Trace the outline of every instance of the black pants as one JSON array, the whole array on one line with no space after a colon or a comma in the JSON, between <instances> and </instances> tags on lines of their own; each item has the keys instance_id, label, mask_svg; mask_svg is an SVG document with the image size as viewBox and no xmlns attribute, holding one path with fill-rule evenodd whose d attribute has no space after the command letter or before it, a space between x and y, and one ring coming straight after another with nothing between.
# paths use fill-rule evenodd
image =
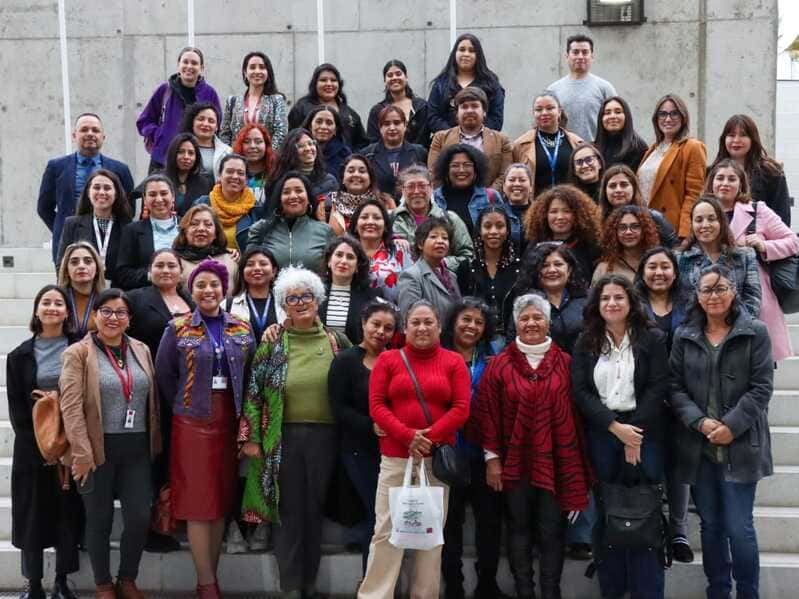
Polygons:
<instances>
[{"instance_id":1,"label":"black pants","mask_svg":"<svg viewBox=\"0 0 799 599\"><path fill-rule=\"evenodd\" d=\"M148 433L128 433L124 434L108 434L104 436L105 461L91 476L94 489L82 496L86 512L86 544L94 575L95 585L107 584L112 581L110 569L110 539L113 521L115 496L119 498L122 507L123 529L120 541L120 554L119 577L135 580L138 574L139 565L149 529L152 493L151 480L151 471Z\"/></svg>"},{"instance_id":2,"label":"black pants","mask_svg":"<svg viewBox=\"0 0 799 599\"><path fill-rule=\"evenodd\" d=\"M475 544L477 552L477 571L479 579L487 583L494 581L496 577L500 553L502 529L502 494L495 491L486 484L485 463L481 454L471 459L471 484L465 488L450 488L448 512L444 530L444 545L442 549L442 571L447 591L450 596L460 595L464 578L462 570L463 540L463 530L466 504L471 502L475 523Z\"/></svg>"},{"instance_id":3,"label":"black pants","mask_svg":"<svg viewBox=\"0 0 799 599\"><path fill-rule=\"evenodd\" d=\"M535 587L532 560L533 538L537 539L540 550L539 563L539 579L542 599L560 599L560 582L564 561L565 529L565 517L554 495L548 491L531 486L526 480L521 482L512 490L503 492L507 511L509 563L514 576L518 598L528 598L533 596Z\"/></svg>"},{"instance_id":4,"label":"black pants","mask_svg":"<svg viewBox=\"0 0 799 599\"><path fill-rule=\"evenodd\" d=\"M274 549L280 576L280 587L283 592L314 589L321 556L322 526L325 500L338 455L337 449L337 434L334 426L325 424L284 424L282 434L282 453L279 477L280 498L279 511L281 522L276 531Z\"/></svg>"}]
</instances>

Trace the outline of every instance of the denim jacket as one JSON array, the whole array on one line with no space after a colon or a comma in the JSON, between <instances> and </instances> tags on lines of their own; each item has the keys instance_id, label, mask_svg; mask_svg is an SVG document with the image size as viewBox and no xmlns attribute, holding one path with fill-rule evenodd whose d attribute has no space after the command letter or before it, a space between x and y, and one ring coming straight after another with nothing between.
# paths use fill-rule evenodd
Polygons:
<instances>
[{"instance_id":1,"label":"denim jacket","mask_svg":"<svg viewBox=\"0 0 799 599\"><path fill-rule=\"evenodd\" d=\"M522 233L520 219L514 214L510 207L504 200L501 194L492 188L480 187L475 187L472 197L468 203L468 209L472 222L473 228L476 228L480 212L489 205L494 204L500 205L508 215L511 225L511 238L518 249ZM433 199L437 206L445 211L448 210L447 202L442 187L437 187L433 193Z\"/></svg>"},{"instance_id":2,"label":"denim jacket","mask_svg":"<svg viewBox=\"0 0 799 599\"><path fill-rule=\"evenodd\" d=\"M156 379L159 391L166 400L171 401L173 414L201 419L210 418L214 353L213 346L200 312L196 308L191 317L177 318L169 322L161 340L156 359ZM257 347L250 327L247 322L222 310L224 323L223 340L226 358L230 374L228 384L233 393L237 417L241 412L244 388L247 381L247 369Z\"/></svg>"}]
</instances>

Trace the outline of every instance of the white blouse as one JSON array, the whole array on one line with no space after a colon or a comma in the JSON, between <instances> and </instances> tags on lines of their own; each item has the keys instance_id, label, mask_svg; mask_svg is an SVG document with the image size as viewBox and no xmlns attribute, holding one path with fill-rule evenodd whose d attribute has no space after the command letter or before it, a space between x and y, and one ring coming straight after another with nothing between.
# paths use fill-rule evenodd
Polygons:
<instances>
[{"instance_id":1,"label":"white blouse","mask_svg":"<svg viewBox=\"0 0 799 599\"><path fill-rule=\"evenodd\" d=\"M636 406L634 383L634 357L628 334L626 332L621 344L618 348L609 334L608 338L611 349L609 354L602 354L597 361L593 374L594 380L601 402L612 411L625 412L635 410Z\"/></svg>"},{"instance_id":2,"label":"white blouse","mask_svg":"<svg viewBox=\"0 0 799 599\"><path fill-rule=\"evenodd\" d=\"M637 174L639 181L641 194L645 205L649 204L652 190L660 164L671 146L670 143L661 142L639 167Z\"/></svg>"}]
</instances>

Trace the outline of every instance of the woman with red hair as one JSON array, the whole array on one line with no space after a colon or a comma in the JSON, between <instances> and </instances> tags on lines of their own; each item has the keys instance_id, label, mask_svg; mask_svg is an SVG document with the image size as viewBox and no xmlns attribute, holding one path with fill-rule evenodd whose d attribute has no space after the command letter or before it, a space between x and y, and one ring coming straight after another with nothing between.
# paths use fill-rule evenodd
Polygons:
<instances>
[{"instance_id":1,"label":"woman with red hair","mask_svg":"<svg viewBox=\"0 0 799 599\"><path fill-rule=\"evenodd\" d=\"M646 252L660 243L657 226L646 209L633 205L626 205L614 210L606 220L603 235L603 254L593 274L592 284L605 275L612 272L623 276L632 282L638 269L639 263Z\"/></svg>"},{"instance_id":2,"label":"woman with red hair","mask_svg":"<svg viewBox=\"0 0 799 599\"><path fill-rule=\"evenodd\" d=\"M257 123L251 123L244 126L239 132L233 144L234 153L244 156L246 160L248 178L247 185L254 193L256 201L255 206L259 208L263 207L266 201L266 190L278 158L272 148L272 139L265 127Z\"/></svg>"}]
</instances>

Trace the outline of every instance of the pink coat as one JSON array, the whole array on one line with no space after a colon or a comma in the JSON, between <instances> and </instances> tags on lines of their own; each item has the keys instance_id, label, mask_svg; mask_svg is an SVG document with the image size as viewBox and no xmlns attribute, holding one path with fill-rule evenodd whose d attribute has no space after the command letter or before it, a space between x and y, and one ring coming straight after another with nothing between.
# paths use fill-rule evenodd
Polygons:
<instances>
[{"instance_id":1,"label":"pink coat","mask_svg":"<svg viewBox=\"0 0 799 599\"><path fill-rule=\"evenodd\" d=\"M799 252L799 238L783 222L778 215L763 202L757 202L756 233L765 239L766 253L760 257L768 261L783 259ZM771 285L768 272L759 264L758 269L760 277L762 300L759 318L767 325L771 337L773 360L778 361L793 355L788 328L783 314ZM735 206L730 228L738 245L745 245L746 230L753 218L755 209L752 203L743 203L737 202Z\"/></svg>"}]
</instances>

